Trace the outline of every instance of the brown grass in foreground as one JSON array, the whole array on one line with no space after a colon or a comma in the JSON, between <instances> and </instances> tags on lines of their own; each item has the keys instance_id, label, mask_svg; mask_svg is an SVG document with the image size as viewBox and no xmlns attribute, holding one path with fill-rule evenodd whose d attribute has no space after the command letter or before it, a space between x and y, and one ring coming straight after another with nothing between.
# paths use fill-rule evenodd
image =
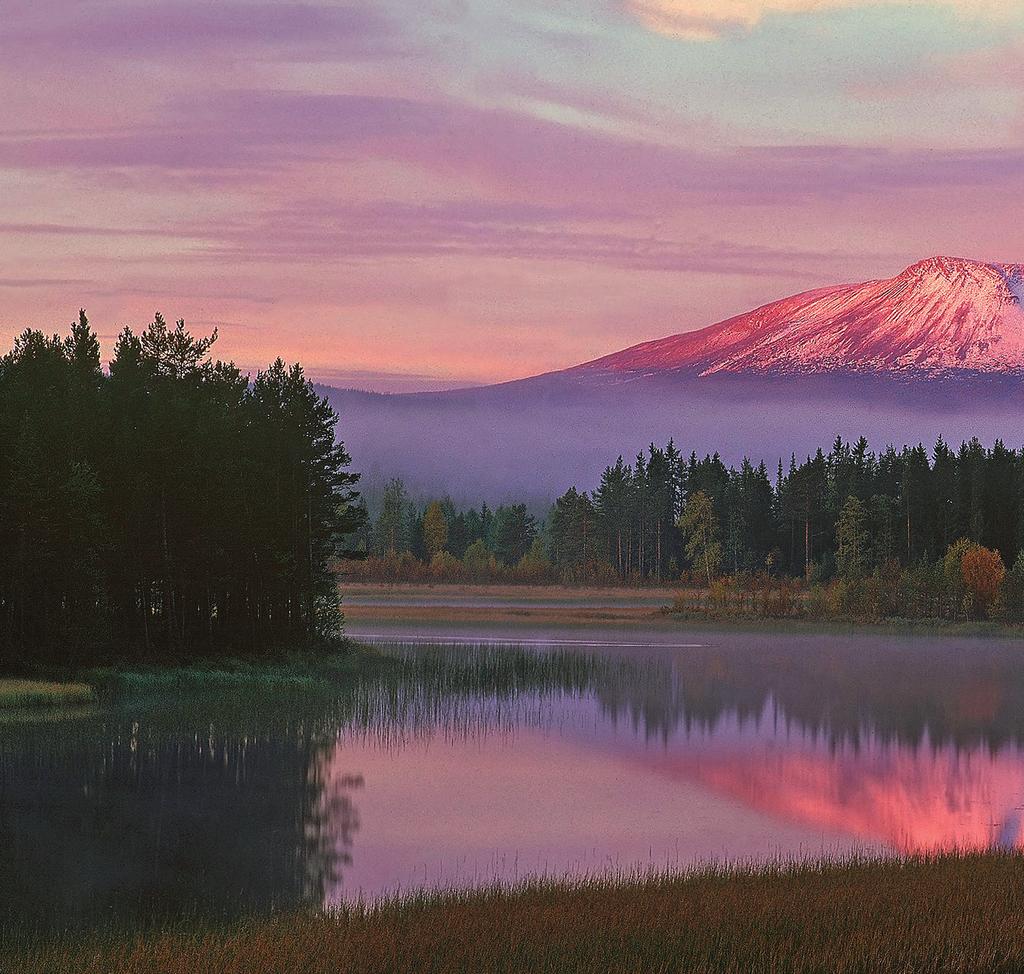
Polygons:
<instances>
[{"instance_id":1,"label":"brown grass in foreground","mask_svg":"<svg viewBox=\"0 0 1024 974\"><path fill-rule=\"evenodd\" d=\"M347 910L330 917L310 915L281 916L221 930L164 932L86 944L60 943L24 951L0 951L0 970L39 974L332 974L336 972L559 972L695 972L750 974L896 972L1015 972L1024 970L1024 856L997 853L895 862L857 862L820 867L800 866L759 873L705 873L687 877L533 886L514 891L416 897L370 910Z\"/></svg>"}]
</instances>

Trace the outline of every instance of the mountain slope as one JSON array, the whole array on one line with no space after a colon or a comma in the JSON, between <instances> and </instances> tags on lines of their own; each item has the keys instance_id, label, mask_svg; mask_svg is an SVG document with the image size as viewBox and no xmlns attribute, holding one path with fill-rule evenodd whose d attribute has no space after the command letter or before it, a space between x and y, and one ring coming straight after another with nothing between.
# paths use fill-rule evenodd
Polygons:
<instances>
[{"instance_id":1,"label":"mountain slope","mask_svg":"<svg viewBox=\"0 0 1024 974\"><path fill-rule=\"evenodd\" d=\"M799 294L699 330L644 343L562 372L573 378L611 377L623 379L674 373L705 377L715 375L892 375L905 378L946 377L967 374L1024 375L1024 265L986 263L959 258L934 257L911 266L893 279L829 287Z\"/></svg>"},{"instance_id":2,"label":"mountain slope","mask_svg":"<svg viewBox=\"0 0 1024 974\"><path fill-rule=\"evenodd\" d=\"M685 452L720 452L728 464L747 456L774 464L828 446L838 434L851 442L863 434L875 446L933 443L940 434L954 444L971 437L1019 443L1024 415L1024 267L936 258L916 264L891 280L825 288L791 297L701 330L646 343L571 369L486 387L438 393L391 395L330 391L351 454L371 485L397 475L426 496L452 495L474 503L530 499L543 506L571 485L592 489L608 462L673 437Z\"/></svg>"}]
</instances>

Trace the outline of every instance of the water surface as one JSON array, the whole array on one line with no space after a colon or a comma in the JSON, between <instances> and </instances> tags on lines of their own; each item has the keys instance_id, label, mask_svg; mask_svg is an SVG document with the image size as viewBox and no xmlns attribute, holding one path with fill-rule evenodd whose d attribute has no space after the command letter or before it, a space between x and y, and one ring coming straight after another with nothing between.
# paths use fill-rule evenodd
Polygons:
<instances>
[{"instance_id":1,"label":"water surface","mask_svg":"<svg viewBox=\"0 0 1024 974\"><path fill-rule=\"evenodd\" d=\"M332 692L232 699L206 693L132 700L64 722L0 723L0 889L6 922L55 923L150 920L192 913L222 917L378 897L402 890L666 866L678 868L706 861L820 857L862 850L896 855L940 848L1018 845L1024 794L1024 666L1021 642L978 639L701 632L664 626L542 627L525 625L421 626L366 622L360 635L404 660L404 675Z\"/></svg>"}]
</instances>

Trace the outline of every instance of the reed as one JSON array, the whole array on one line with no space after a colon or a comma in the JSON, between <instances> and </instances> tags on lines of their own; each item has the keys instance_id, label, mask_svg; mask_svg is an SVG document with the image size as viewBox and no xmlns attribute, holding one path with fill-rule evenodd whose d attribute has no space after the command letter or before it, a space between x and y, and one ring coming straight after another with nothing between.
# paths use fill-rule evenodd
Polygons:
<instances>
[{"instance_id":1,"label":"reed","mask_svg":"<svg viewBox=\"0 0 1024 974\"><path fill-rule=\"evenodd\" d=\"M792 863L759 870L715 866L684 875L648 875L559 883L537 882L515 888L495 888L463 893L420 894L371 906L350 906L330 915L302 913L250 920L227 928L190 926L138 933L111 934L0 948L0 969L35 974L331 974L398 974L427 971L443 974L461 972L591 974L598 971L739 974L860 974L867 971L883 974L1007 972L1024 970L1024 857L1014 853L992 852L896 860L855 859L822 864Z\"/></svg>"}]
</instances>

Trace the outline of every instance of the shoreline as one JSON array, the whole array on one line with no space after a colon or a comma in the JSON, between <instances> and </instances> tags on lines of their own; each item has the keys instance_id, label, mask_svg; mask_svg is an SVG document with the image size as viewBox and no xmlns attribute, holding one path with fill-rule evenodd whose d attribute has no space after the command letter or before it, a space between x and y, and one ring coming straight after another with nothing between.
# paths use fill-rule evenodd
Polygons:
<instances>
[{"instance_id":1,"label":"shoreline","mask_svg":"<svg viewBox=\"0 0 1024 974\"><path fill-rule=\"evenodd\" d=\"M405 582L341 587L345 623L420 623L433 626L445 622L487 624L509 623L577 626L596 624L620 626L642 624L666 630L692 629L747 633L849 635L860 633L877 635L1024 639L1024 627L985 620L955 622L939 618L916 619L792 618L690 614L673 610L672 603L680 590L661 586L656 588L606 587L573 587L561 585L474 585Z\"/></svg>"},{"instance_id":2,"label":"shoreline","mask_svg":"<svg viewBox=\"0 0 1024 974\"><path fill-rule=\"evenodd\" d=\"M308 974L410 974L417 971L559 972L648 971L726 974L896 972L1007 972L1024 968L1024 857L1020 853L993 851L903 859L861 858L821 863L785 863L763 869L714 867L677 874L651 874L557 882L538 881L460 892L414 893L373 906L347 906L328 913L300 912L244 920L225 925L193 921L151 930L113 930L82 935L67 934L39 943L26 936L9 938L0 952L0 964L27 974L212 974L225 970L281 974L300 968Z\"/></svg>"},{"instance_id":3,"label":"shoreline","mask_svg":"<svg viewBox=\"0 0 1024 974\"><path fill-rule=\"evenodd\" d=\"M359 633L360 625L425 626L422 642L429 645L431 635L443 639L448 625L509 626L509 643L515 643L515 627L536 625L573 630L604 627L619 632L642 628L664 633L731 633L747 635L781 635L890 636L897 638L1024 640L1024 626L987 621L952 622L941 619L854 620L850 619L785 619L687 615L651 602L651 590L637 590L633 600L623 600L620 589L529 586L524 599L506 586L438 586L407 584L365 587L342 593L346 633L335 650L323 648L264 656L233 655L208 657L184 664L177 660L147 659L69 668L47 667L27 673L23 668L0 674L0 714L51 712L70 705L101 704L113 693L159 691L181 683L194 688L208 683L233 688L255 683L293 690L327 684L359 674L366 676L387 666L376 647L389 639L389 633ZM439 590L464 601L424 602L423 594L436 595ZM486 604L473 604L473 600L485 597ZM659 589L656 599L669 590Z\"/></svg>"}]
</instances>

